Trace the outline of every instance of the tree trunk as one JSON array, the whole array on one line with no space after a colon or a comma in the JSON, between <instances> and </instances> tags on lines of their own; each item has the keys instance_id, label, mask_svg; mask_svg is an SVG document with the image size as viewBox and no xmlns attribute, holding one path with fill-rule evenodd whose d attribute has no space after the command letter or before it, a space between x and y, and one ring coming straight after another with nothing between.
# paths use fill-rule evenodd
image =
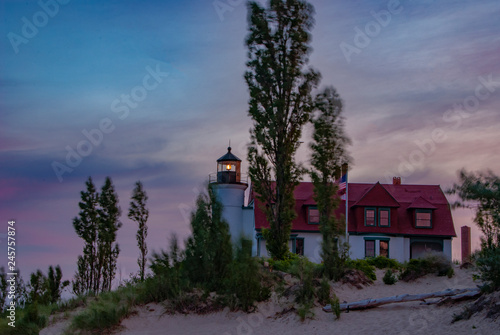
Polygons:
<instances>
[{"instance_id":1,"label":"tree trunk","mask_svg":"<svg viewBox=\"0 0 500 335\"><path fill-rule=\"evenodd\" d=\"M467 288L465 289L447 289L447 290L430 293L412 295L406 294L395 296L373 299L369 298L364 300L348 303L344 303L340 304L340 310L351 310L371 308L392 303L398 303L410 301L415 301L439 297L448 297L457 296L457 299L472 298L480 294L479 288ZM326 312L332 312L331 305L326 305L322 310Z\"/></svg>"}]
</instances>

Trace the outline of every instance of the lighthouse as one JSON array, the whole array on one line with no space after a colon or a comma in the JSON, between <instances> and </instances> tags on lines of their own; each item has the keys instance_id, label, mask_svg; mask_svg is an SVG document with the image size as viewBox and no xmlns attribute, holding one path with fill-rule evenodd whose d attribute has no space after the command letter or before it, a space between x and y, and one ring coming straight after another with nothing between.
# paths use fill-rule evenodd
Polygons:
<instances>
[{"instance_id":1,"label":"lighthouse","mask_svg":"<svg viewBox=\"0 0 500 335\"><path fill-rule=\"evenodd\" d=\"M217 160L217 174L210 176L210 183L214 190L218 200L223 204L223 218L228 222L232 243L237 242L240 237L249 235L251 232L249 225L244 223L248 220L247 210L244 205L245 191L248 186L246 180L242 179L241 170L241 160L231 152L231 147L227 147L227 153Z\"/></svg>"}]
</instances>

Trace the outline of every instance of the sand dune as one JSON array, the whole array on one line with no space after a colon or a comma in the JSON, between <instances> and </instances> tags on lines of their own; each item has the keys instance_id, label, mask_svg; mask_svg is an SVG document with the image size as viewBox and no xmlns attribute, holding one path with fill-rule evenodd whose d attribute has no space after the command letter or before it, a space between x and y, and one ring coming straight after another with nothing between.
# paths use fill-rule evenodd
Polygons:
<instances>
[{"instance_id":1,"label":"sand dune","mask_svg":"<svg viewBox=\"0 0 500 335\"><path fill-rule=\"evenodd\" d=\"M257 334L262 335L297 334L382 334L386 335L393 334L401 335L418 334L479 334L483 335L500 334L500 320L485 319L484 315L478 315L468 320L451 324L453 314L461 312L466 303L460 303L450 306L423 305L419 302L411 302L387 305L367 310L342 313L340 319L336 320L333 314L324 313L319 306L314 309L314 319L301 322L298 316L293 312L277 317L272 316L290 306L290 303L275 296L272 301L260 304L258 312L248 314L241 312L231 312L227 309L221 312L204 315L168 315L163 313L163 307L158 304L150 304L137 308L137 314L123 321L117 334L124 335L138 334L151 335L161 334L220 335L244 335ZM455 268L456 275L452 278L431 276L427 276L411 283L400 282L390 286L382 283L383 270L376 271L378 280L373 284L360 290L346 284L334 283L334 289L340 300L349 302L369 298L376 298L407 293L413 294L431 292L452 288L475 287L470 271ZM55 324L41 332L42 335L59 334Z\"/></svg>"}]
</instances>

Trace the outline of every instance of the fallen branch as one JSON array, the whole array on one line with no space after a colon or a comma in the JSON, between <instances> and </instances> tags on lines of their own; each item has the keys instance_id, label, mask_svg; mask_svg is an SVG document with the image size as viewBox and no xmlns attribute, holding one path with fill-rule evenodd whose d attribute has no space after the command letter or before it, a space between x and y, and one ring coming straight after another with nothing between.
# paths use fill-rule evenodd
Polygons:
<instances>
[{"instance_id":1,"label":"fallen branch","mask_svg":"<svg viewBox=\"0 0 500 335\"><path fill-rule=\"evenodd\" d=\"M374 299L369 298L364 300L348 303L344 303L340 304L340 310L351 310L371 308L387 304L422 300L440 297L449 297L456 296L456 299L463 299L475 297L480 294L479 288L467 288L465 289L447 289L447 290L430 293L418 294L414 295L406 294L382 298ZM322 310L326 312L332 312L331 305L326 305Z\"/></svg>"}]
</instances>

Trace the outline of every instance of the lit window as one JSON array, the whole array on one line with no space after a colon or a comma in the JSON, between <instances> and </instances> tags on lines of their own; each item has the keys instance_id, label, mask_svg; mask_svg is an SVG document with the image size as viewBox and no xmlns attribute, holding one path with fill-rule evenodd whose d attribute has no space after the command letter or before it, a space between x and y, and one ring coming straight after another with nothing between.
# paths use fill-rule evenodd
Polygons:
<instances>
[{"instance_id":1,"label":"lit window","mask_svg":"<svg viewBox=\"0 0 500 335\"><path fill-rule=\"evenodd\" d=\"M389 257L389 245L388 241L384 241L380 240L380 247L379 256L383 256L387 258Z\"/></svg>"},{"instance_id":2,"label":"lit window","mask_svg":"<svg viewBox=\"0 0 500 335\"><path fill-rule=\"evenodd\" d=\"M365 240L365 257L375 257L375 240Z\"/></svg>"},{"instance_id":3,"label":"lit window","mask_svg":"<svg viewBox=\"0 0 500 335\"><path fill-rule=\"evenodd\" d=\"M366 208L365 211L365 225L368 226L375 226L376 224L376 215L375 217L376 210L372 208Z\"/></svg>"},{"instance_id":4,"label":"lit window","mask_svg":"<svg viewBox=\"0 0 500 335\"><path fill-rule=\"evenodd\" d=\"M308 223L311 224L319 224L320 222L319 213L319 209L318 211L317 207L309 207L308 210Z\"/></svg>"},{"instance_id":5,"label":"lit window","mask_svg":"<svg viewBox=\"0 0 500 335\"><path fill-rule=\"evenodd\" d=\"M389 227L390 225L390 210L388 209L379 209L379 226L384 227Z\"/></svg>"},{"instance_id":6,"label":"lit window","mask_svg":"<svg viewBox=\"0 0 500 335\"><path fill-rule=\"evenodd\" d=\"M418 228L432 228L432 214L431 210L416 210L415 221L415 226Z\"/></svg>"}]
</instances>

